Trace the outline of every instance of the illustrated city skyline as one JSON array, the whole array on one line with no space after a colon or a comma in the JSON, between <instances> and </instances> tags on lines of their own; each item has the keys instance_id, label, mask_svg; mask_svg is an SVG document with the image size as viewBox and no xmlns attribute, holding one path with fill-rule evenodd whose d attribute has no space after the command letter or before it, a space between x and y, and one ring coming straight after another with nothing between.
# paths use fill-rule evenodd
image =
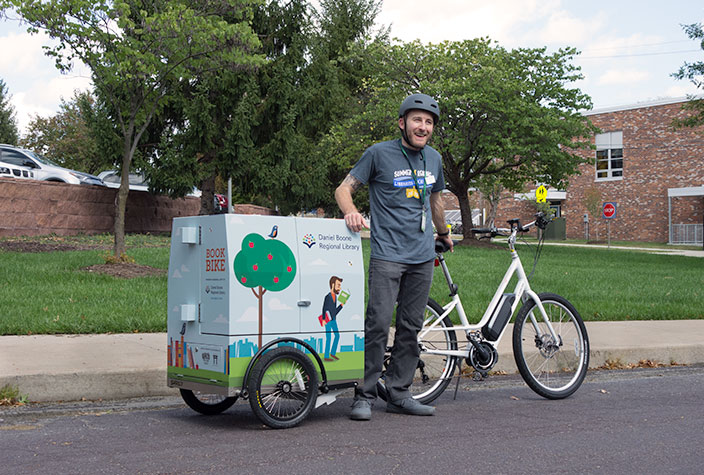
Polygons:
<instances>
[{"instance_id":1,"label":"illustrated city skyline","mask_svg":"<svg viewBox=\"0 0 704 475\"><path fill-rule=\"evenodd\" d=\"M241 358L246 357L253 357L258 351L258 346L256 341L251 341L247 338L236 341L229 345L229 357ZM364 351L364 338L354 334L354 340L353 344L344 345L340 345L339 352L353 352ZM325 337L316 338L315 335L302 340L312 347L318 353L324 353L325 347ZM310 353L304 346L293 342L282 342L277 346L289 346L294 347L306 353Z\"/></svg>"}]
</instances>

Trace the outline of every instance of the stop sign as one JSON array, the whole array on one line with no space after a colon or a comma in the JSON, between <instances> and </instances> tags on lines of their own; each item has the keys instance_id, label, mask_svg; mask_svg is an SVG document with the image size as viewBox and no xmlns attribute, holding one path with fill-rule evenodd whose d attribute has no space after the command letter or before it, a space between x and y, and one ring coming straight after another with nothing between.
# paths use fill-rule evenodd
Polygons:
<instances>
[{"instance_id":1,"label":"stop sign","mask_svg":"<svg viewBox=\"0 0 704 475\"><path fill-rule=\"evenodd\" d=\"M607 219L611 219L615 217L616 211L616 203L614 202L605 202L603 205L603 217Z\"/></svg>"}]
</instances>

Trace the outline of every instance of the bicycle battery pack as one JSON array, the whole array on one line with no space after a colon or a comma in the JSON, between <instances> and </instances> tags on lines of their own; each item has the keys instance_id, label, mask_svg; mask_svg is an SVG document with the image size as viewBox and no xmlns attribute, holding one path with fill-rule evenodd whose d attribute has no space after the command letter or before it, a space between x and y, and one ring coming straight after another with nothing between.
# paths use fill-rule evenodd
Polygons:
<instances>
[{"instance_id":1,"label":"bicycle battery pack","mask_svg":"<svg viewBox=\"0 0 704 475\"><path fill-rule=\"evenodd\" d=\"M496 341L499 337L502 331L512 316L511 308L515 299L515 294L511 293L503 294L492 316L487 324L482 329L482 333L485 338L490 341Z\"/></svg>"}]
</instances>

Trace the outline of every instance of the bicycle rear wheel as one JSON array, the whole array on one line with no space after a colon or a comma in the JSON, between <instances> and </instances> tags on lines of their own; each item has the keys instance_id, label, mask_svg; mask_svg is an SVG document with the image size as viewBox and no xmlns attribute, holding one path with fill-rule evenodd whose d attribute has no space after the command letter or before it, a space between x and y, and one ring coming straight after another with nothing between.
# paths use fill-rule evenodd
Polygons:
<instances>
[{"instance_id":1,"label":"bicycle rear wheel","mask_svg":"<svg viewBox=\"0 0 704 475\"><path fill-rule=\"evenodd\" d=\"M519 372L530 388L543 397L550 399L560 399L568 397L577 390L585 378L589 361L589 344L585 325L575 308L564 298L556 294L544 293L539 296L551 324L557 335L557 339L553 338L535 302L531 299L523 305L517 315L513 331L513 348L514 356Z\"/></svg>"},{"instance_id":2,"label":"bicycle rear wheel","mask_svg":"<svg viewBox=\"0 0 704 475\"><path fill-rule=\"evenodd\" d=\"M449 316L441 318L444 309L435 301L430 298L426 306L423 327L425 329L440 319L437 329L429 332L423 337L419 339L420 355L413 382L409 389L413 397L423 404L430 403L442 394L449 384L452 378L455 369L457 358L453 356L430 354L426 350L457 350L457 340L455 330L445 330L453 326ZM387 347L382 375L377 383L377 390L379 397L386 401L389 399L384 382L385 372L390 359L391 347Z\"/></svg>"}]
</instances>

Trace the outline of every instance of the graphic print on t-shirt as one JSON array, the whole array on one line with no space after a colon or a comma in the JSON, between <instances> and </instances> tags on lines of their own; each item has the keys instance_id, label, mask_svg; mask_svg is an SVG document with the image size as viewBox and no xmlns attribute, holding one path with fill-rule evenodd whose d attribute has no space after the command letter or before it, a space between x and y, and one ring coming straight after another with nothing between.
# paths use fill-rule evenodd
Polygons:
<instances>
[{"instance_id":1,"label":"graphic print on t-shirt","mask_svg":"<svg viewBox=\"0 0 704 475\"><path fill-rule=\"evenodd\" d=\"M406 197L420 199L418 192L415 186L414 180L410 169L397 170L394 173L393 186L397 188L406 188ZM431 171L415 170L416 175L419 188L432 188L432 185L436 182L436 178Z\"/></svg>"}]
</instances>

